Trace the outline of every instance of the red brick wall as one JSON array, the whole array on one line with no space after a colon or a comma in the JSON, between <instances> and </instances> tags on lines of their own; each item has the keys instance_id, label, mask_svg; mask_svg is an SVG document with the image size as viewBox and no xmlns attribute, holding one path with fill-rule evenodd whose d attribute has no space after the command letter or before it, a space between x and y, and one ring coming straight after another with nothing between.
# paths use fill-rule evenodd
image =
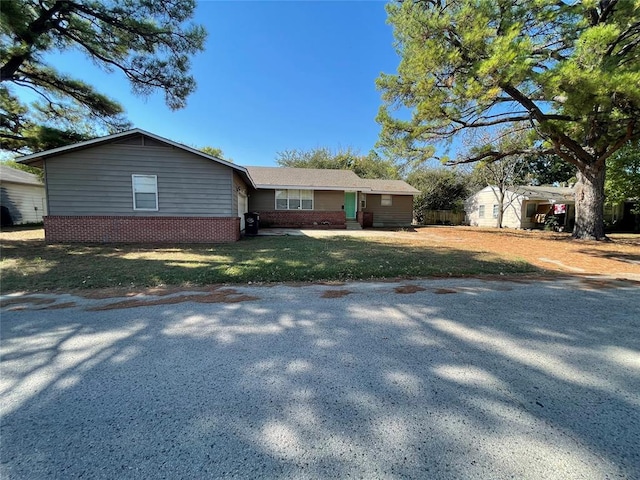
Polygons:
<instances>
[{"instance_id":1,"label":"red brick wall","mask_svg":"<svg viewBox=\"0 0 640 480\"><path fill-rule=\"evenodd\" d=\"M346 216L344 211L282 210L272 210L270 211L259 211L261 227L278 227L301 228L333 228L337 229L346 228Z\"/></svg>"},{"instance_id":2,"label":"red brick wall","mask_svg":"<svg viewBox=\"0 0 640 480\"><path fill-rule=\"evenodd\" d=\"M240 239L240 219L236 217L139 217L117 216L45 216L44 220L45 238L48 243L185 243L212 243L233 242Z\"/></svg>"}]
</instances>

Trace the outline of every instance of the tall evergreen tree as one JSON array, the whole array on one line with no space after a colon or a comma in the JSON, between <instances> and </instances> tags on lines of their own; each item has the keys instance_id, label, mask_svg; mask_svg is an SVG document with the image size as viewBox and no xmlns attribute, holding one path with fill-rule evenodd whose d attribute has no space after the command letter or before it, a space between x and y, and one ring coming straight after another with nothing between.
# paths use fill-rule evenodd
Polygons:
<instances>
[{"instance_id":1,"label":"tall evergreen tree","mask_svg":"<svg viewBox=\"0 0 640 480\"><path fill-rule=\"evenodd\" d=\"M498 149L496 140L484 141L457 161L493 160L515 155L556 155L577 168L575 238L605 238L603 220L604 189L607 160L628 141L640 138L640 5L637 1L619 0L560 1L554 0L422 0L390 3L387 8L401 61L396 75L384 74L377 80L385 101L377 118L383 126L379 145L409 159L432 155L434 142L453 139L466 132L479 131L489 135L501 135L504 128L528 134L528 142L511 150ZM397 116L391 115L394 109L401 110Z\"/></svg>"},{"instance_id":2,"label":"tall evergreen tree","mask_svg":"<svg viewBox=\"0 0 640 480\"><path fill-rule=\"evenodd\" d=\"M117 71L124 73L136 94L146 95L157 89L164 91L166 104L173 109L184 108L187 96L195 89L195 81L189 73L190 57L203 49L206 34L202 26L189 24L195 8L195 0L32 0L3 0L0 9L0 138L2 149L21 153L63 145L99 133L120 131L128 127L122 106L78 78L56 70L48 55L74 49L79 50L92 62L108 72ZM24 92L34 95L39 99L30 104L26 103Z\"/></svg>"}]
</instances>

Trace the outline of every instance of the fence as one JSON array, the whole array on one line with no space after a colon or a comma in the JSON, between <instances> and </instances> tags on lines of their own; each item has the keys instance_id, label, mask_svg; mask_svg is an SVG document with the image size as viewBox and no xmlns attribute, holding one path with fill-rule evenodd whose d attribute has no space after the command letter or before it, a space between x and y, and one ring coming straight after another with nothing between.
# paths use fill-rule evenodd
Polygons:
<instances>
[{"instance_id":1,"label":"fence","mask_svg":"<svg viewBox=\"0 0 640 480\"><path fill-rule=\"evenodd\" d=\"M460 225L464 224L465 218L464 212L457 212L450 210L425 210L422 212L422 219L418 218L418 223L426 225Z\"/></svg>"}]
</instances>

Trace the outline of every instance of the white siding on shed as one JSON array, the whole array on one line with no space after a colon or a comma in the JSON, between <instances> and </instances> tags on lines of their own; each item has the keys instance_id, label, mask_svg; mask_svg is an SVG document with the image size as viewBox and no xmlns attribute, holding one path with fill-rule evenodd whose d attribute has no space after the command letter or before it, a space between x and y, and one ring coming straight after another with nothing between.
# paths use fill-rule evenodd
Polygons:
<instances>
[{"instance_id":1,"label":"white siding on shed","mask_svg":"<svg viewBox=\"0 0 640 480\"><path fill-rule=\"evenodd\" d=\"M494 206L499 204L499 192L497 188L493 187L486 187L467 200L466 207L467 221L471 226L490 227L498 227L498 219L493 217ZM521 228L523 216L523 196L508 190L505 194L502 226L509 228ZM484 218L479 216L480 205L484 206Z\"/></svg>"},{"instance_id":2,"label":"white siding on shed","mask_svg":"<svg viewBox=\"0 0 640 480\"><path fill-rule=\"evenodd\" d=\"M8 209L11 215L14 225L30 223L39 223L43 221L43 215L46 215L46 202L44 186L31 185L3 182L0 185L0 204Z\"/></svg>"}]
</instances>

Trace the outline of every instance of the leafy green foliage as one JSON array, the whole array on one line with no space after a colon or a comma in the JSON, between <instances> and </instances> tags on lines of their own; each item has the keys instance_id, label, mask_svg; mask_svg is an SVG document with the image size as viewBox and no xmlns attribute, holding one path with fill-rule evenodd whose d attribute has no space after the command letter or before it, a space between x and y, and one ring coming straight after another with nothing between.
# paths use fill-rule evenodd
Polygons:
<instances>
[{"instance_id":1,"label":"leafy green foliage","mask_svg":"<svg viewBox=\"0 0 640 480\"><path fill-rule=\"evenodd\" d=\"M335 152L325 147L308 150L288 150L278 153L276 160L277 164L282 167L328 169L344 169L353 171L362 178L383 179L397 179L400 175L399 169L392 161L383 159L374 151L365 156L358 153L349 148Z\"/></svg>"},{"instance_id":2,"label":"leafy green foliage","mask_svg":"<svg viewBox=\"0 0 640 480\"><path fill-rule=\"evenodd\" d=\"M464 200L473 193L473 187L470 175L463 173L456 169L432 169L423 168L412 171L407 178L407 182L422 192L414 198L414 215L419 223L423 222L426 210L445 210L462 211Z\"/></svg>"},{"instance_id":3,"label":"leafy green foliage","mask_svg":"<svg viewBox=\"0 0 640 480\"><path fill-rule=\"evenodd\" d=\"M26 165L17 162L13 160L3 160L2 164L15 169L24 171L38 176L43 181L44 174L43 170L39 168Z\"/></svg>"},{"instance_id":4,"label":"leafy green foliage","mask_svg":"<svg viewBox=\"0 0 640 480\"><path fill-rule=\"evenodd\" d=\"M378 146L406 160L424 159L434 154L434 144L440 141L451 141L464 133L472 147L457 158L458 162L498 159L515 155L555 155L577 168L578 203L575 236L583 238L602 238L603 178L607 159L627 142L640 138L640 57L637 52L640 41L640 5L637 1L611 0L576 2L559 2L555 0L428 0L419 2L399 1L388 4L389 23L394 27L395 45L401 61L396 74L383 74L377 79L384 103L377 117L383 128ZM514 134L521 134L528 140L510 146L500 141L506 130Z\"/></svg>"},{"instance_id":5,"label":"leafy green foliage","mask_svg":"<svg viewBox=\"0 0 640 480\"><path fill-rule=\"evenodd\" d=\"M630 143L613 155L608 164L607 178L605 185L605 190L608 203L612 205L618 204L630 199L640 201L640 142ZM639 210L631 213L640 214Z\"/></svg>"},{"instance_id":6,"label":"leafy green foliage","mask_svg":"<svg viewBox=\"0 0 640 480\"><path fill-rule=\"evenodd\" d=\"M199 150L207 154L222 160L224 160L228 162L233 162L233 159L229 158L226 157L222 149L215 147L209 146L206 146L199 148Z\"/></svg>"},{"instance_id":7,"label":"leafy green foliage","mask_svg":"<svg viewBox=\"0 0 640 480\"><path fill-rule=\"evenodd\" d=\"M135 94L146 95L158 89L164 91L166 104L173 109L185 107L187 97L195 88L195 81L189 73L190 56L202 50L206 34L202 26L187 24L195 9L195 0L117 0L109 2L94 0L75 1L33 0L3 0L0 10L0 118L0 137L3 149L20 153L63 145L104 133L112 133L130 128L121 105L82 81L59 71L45 61L45 55L73 49L80 50L93 62L108 72L119 70L128 78ZM29 104L25 100L29 95L37 99Z\"/></svg>"},{"instance_id":8,"label":"leafy green foliage","mask_svg":"<svg viewBox=\"0 0 640 480\"><path fill-rule=\"evenodd\" d=\"M576 167L573 165L564 161L555 155L541 155L539 156L531 156L526 159L523 172L526 179L529 183L537 185L551 185L564 183L575 182L576 172Z\"/></svg>"}]
</instances>

